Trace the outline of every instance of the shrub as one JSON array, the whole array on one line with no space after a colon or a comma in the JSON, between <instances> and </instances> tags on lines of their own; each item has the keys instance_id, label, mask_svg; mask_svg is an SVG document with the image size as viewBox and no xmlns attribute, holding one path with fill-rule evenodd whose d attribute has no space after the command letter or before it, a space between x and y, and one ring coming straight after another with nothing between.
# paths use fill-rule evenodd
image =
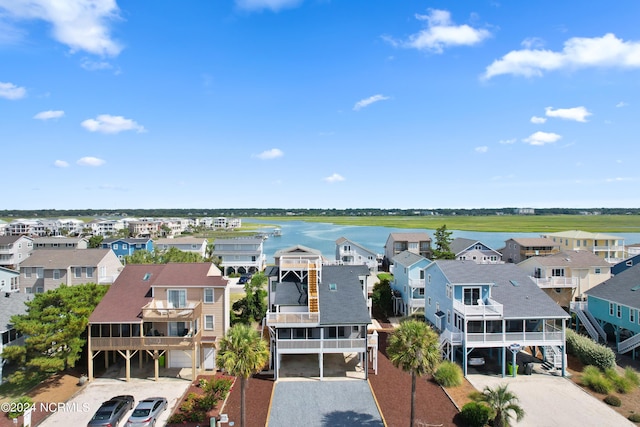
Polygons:
<instances>
[{"instance_id":1,"label":"shrub","mask_svg":"<svg viewBox=\"0 0 640 427\"><path fill-rule=\"evenodd\" d=\"M620 398L616 397L618 396L611 395L609 395L604 398L604 402L612 406L619 407L620 407L622 403Z\"/></svg>"},{"instance_id":2,"label":"shrub","mask_svg":"<svg viewBox=\"0 0 640 427\"><path fill-rule=\"evenodd\" d=\"M482 404L475 402L471 402L464 405L461 411L462 418L467 426L472 427L481 427L485 426L488 422L491 415L491 411L490 408Z\"/></svg>"},{"instance_id":3,"label":"shrub","mask_svg":"<svg viewBox=\"0 0 640 427\"><path fill-rule=\"evenodd\" d=\"M636 423L640 423L640 414L636 413L629 415L628 419L633 422Z\"/></svg>"},{"instance_id":4,"label":"shrub","mask_svg":"<svg viewBox=\"0 0 640 427\"><path fill-rule=\"evenodd\" d=\"M605 376L612 384L615 389L620 393L625 394L629 392L633 389L633 383L628 379L624 376L621 376L615 368L609 368L605 370Z\"/></svg>"},{"instance_id":5,"label":"shrub","mask_svg":"<svg viewBox=\"0 0 640 427\"><path fill-rule=\"evenodd\" d=\"M462 384L463 378L463 373L461 367L455 363L450 361L443 361L434 373L434 378L436 382L440 385L444 387L453 387Z\"/></svg>"},{"instance_id":6,"label":"shrub","mask_svg":"<svg viewBox=\"0 0 640 427\"><path fill-rule=\"evenodd\" d=\"M593 365L603 370L607 368L611 368L615 366L615 353L609 348L599 344L587 337L576 333L568 328L566 331L566 341L568 353L575 356L585 365Z\"/></svg>"},{"instance_id":7,"label":"shrub","mask_svg":"<svg viewBox=\"0 0 640 427\"><path fill-rule=\"evenodd\" d=\"M583 368L582 381L583 385L598 393L604 394L608 394L613 388L611 381L607 378L604 375L597 367L590 365Z\"/></svg>"},{"instance_id":8,"label":"shrub","mask_svg":"<svg viewBox=\"0 0 640 427\"><path fill-rule=\"evenodd\" d=\"M22 415L23 415L26 410L33 407L33 401L30 397L26 396L22 396L10 402L10 408L15 409L15 411L8 412L8 418L13 419L17 418Z\"/></svg>"},{"instance_id":9,"label":"shrub","mask_svg":"<svg viewBox=\"0 0 640 427\"><path fill-rule=\"evenodd\" d=\"M639 377L637 372L632 368L631 367L627 367L626 369L625 367L624 377L630 381L634 386L639 386L640 384L640 377Z\"/></svg>"}]
</instances>

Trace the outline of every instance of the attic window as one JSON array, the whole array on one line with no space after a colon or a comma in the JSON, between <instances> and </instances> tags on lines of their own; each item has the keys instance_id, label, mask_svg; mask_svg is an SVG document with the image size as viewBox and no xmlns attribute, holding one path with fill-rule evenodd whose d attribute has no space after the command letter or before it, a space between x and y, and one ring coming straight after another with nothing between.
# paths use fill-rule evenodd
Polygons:
<instances>
[{"instance_id":1,"label":"attic window","mask_svg":"<svg viewBox=\"0 0 640 427\"><path fill-rule=\"evenodd\" d=\"M518 282L514 280L510 280L510 283L514 286L519 286L519 283Z\"/></svg>"},{"instance_id":2,"label":"attic window","mask_svg":"<svg viewBox=\"0 0 640 427\"><path fill-rule=\"evenodd\" d=\"M337 289L337 284L333 283L330 283L329 286L329 290L332 291L336 291Z\"/></svg>"},{"instance_id":3,"label":"attic window","mask_svg":"<svg viewBox=\"0 0 640 427\"><path fill-rule=\"evenodd\" d=\"M640 285L638 285L633 287L632 286L631 291L635 291L640 290Z\"/></svg>"},{"instance_id":4,"label":"attic window","mask_svg":"<svg viewBox=\"0 0 640 427\"><path fill-rule=\"evenodd\" d=\"M143 278L143 281L148 281L150 279L151 275L151 273L146 273Z\"/></svg>"}]
</instances>

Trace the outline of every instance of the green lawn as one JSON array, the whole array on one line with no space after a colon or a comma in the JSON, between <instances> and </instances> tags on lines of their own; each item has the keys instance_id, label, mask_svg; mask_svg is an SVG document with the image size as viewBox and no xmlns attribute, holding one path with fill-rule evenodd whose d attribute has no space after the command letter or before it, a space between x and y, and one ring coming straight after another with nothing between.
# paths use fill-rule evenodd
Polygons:
<instances>
[{"instance_id":1,"label":"green lawn","mask_svg":"<svg viewBox=\"0 0 640 427\"><path fill-rule=\"evenodd\" d=\"M364 226L379 226L399 228L436 229L445 224L449 230L492 232L533 232L537 233L562 231L575 229L592 232L615 233L640 233L640 215L534 215L530 216L522 215L494 216L416 216L407 217L385 216L358 217L330 216L304 217L300 216L292 217L274 217L269 219L282 222L295 220L299 221L333 223L339 225Z\"/></svg>"}]
</instances>

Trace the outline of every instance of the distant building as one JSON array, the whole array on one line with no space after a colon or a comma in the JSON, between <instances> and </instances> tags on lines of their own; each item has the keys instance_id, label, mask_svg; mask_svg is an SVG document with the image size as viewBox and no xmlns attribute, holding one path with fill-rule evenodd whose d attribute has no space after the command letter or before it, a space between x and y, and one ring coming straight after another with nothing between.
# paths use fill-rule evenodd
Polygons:
<instances>
[{"instance_id":1,"label":"distant building","mask_svg":"<svg viewBox=\"0 0 640 427\"><path fill-rule=\"evenodd\" d=\"M516 208L515 210L514 208L514 213L518 215L535 215L535 209L533 208Z\"/></svg>"},{"instance_id":2,"label":"distant building","mask_svg":"<svg viewBox=\"0 0 640 427\"><path fill-rule=\"evenodd\" d=\"M569 250L577 251L582 250L590 251L611 263L616 263L625 259L625 249L624 240L622 237L600 233L594 233L577 230L570 230L561 232L547 234L543 236L551 239L560 244L560 250L564 251Z\"/></svg>"},{"instance_id":3,"label":"distant building","mask_svg":"<svg viewBox=\"0 0 640 427\"><path fill-rule=\"evenodd\" d=\"M506 241L505 246L502 250L502 260L508 263L519 263L529 258L536 256L543 256L553 254L559 252L560 244L548 238L513 238Z\"/></svg>"}]
</instances>

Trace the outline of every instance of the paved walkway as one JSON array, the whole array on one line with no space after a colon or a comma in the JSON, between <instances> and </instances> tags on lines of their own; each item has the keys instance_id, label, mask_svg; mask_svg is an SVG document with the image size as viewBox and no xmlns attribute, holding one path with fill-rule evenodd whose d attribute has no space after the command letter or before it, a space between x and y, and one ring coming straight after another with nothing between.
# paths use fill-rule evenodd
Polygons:
<instances>
[{"instance_id":1,"label":"paved walkway","mask_svg":"<svg viewBox=\"0 0 640 427\"><path fill-rule=\"evenodd\" d=\"M357 425L364 425L372 427L384 427L383 422L368 382L363 380L327 380L323 381L311 380L280 380L275 385L268 424L269 427L301 426L312 427L334 426L341 427L349 427Z\"/></svg>"},{"instance_id":2,"label":"paved walkway","mask_svg":"<svg viewBox=\"0 0 640 427\"><path fill-rule=\"evenodd\" d=\"M485 386L494 387L501 384L507 383L510 391L514 392L518 397L520 406L525 410L526 415L522 421L513 425L520 426L551 427L559 426L606 427L634 426L635 425L614 410L581 389L568 379L556 376L544 375L520 375L515 378L474 374L466 376L470 383L478 390L483 390Z\"/></svg>"}]
</instances>

